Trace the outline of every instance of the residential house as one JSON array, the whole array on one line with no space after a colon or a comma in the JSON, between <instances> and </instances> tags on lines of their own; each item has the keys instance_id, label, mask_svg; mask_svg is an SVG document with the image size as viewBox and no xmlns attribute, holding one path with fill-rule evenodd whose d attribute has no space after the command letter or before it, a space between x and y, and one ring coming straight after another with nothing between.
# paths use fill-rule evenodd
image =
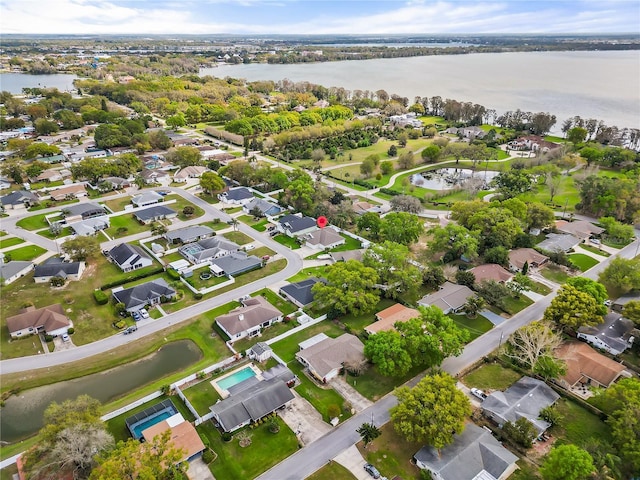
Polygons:
<instances>
[{"instance_id":1,"label":"residential house","mask_svg":"<svg viewBox=\"0 0 640 480\"><path fill-rule=\"evenodd\" d=\"M20 314L12 316L6 318L7 327L12 338L18 338L22 336L41 333L56 336L66 333L73 325L72 321L66 316L62 305L55 304L37 309L32 305L22 310Z\"/></svg>"},{"instance_id":2,"label":"residential house","mask_svg":"<svg viewBox=\"0 0 640 480\"><path fill-rule=\"evenodd\" d=\"M305 234L310 233L318 229L316 220L310 217L304 216L301 214L288 214L278 219L276 227L277 227L279 231L290 237L298 237Z\"/></svg>"},{"instance_id":3,"label":"residential house","mask_svg":"<svg viewBox=\"0 0 640 480\"><path fill-rule=\"evenodd\" d=\"M352 204L352 209L356 214L361 215L365 213L371 212L376 213L382 213L382 207L378 205L374 205L368 202L364 201L357 201Z\"/></svg>"},{"instance_id":4,"label":"residential house","mask_svg":"<svg viewBox=\"0 0 640 480\"><path fill-rule=\"evenodd\" d=\"M564 361L566 365L566 373L558 379L557 383L568 389L580 386L591 385L606 388L612 384L622 375L625 370L625 366L599 353L588 345L581 342L565 342L554 351L554 357Z\"/></svg>"},{"instance_id":5,"label":"residential house","mask_svg":"<svg viewBox=\"0 0 640 480\"><path fill-rule=\"evenodd\" d=\"M74 184L62 188L51 191L49 193L52 199L56 201L61 201L69 199L79 198L87 196L87 192L84 184Z\"/></svg>"},{"instance_id":6,"label":"residential house","mask_svg":"<svg viewBox=\"0 0 640 480\"><path fill-rule=\"evenodd\" d=\"M203 145L195 147L200 151L201 156L204 160L208 160L217 155L227 153L223 150L209 145Z\"/></svg>"},{"instance_id":7,"label":"residential house","mask_svg":"<svg viewBox=\"0 0 640 480\"><path fill-rule=\"evenodd\" d=\"M286 299L293 303L298 307L302 308L312 303L314 299L314 295L312 289L315 284L321 282L325 282L325 280L312 277L302 281L288 284L279 289L279 294Z\"/></svg>"},{"instance_id":8,"label":"residential house","mask_svg":"<svg viewBox=\"0 0 640 480\"><path fill-rule=\"evenodd\" d=\"M299 344L301 350L296 353L296 357L301 364L308 368L310 374L319 381L326 383L338 375L346 362L362 363L365 359L363 352L364 346L360 340L354 335L346 333L336 338L327 337L326 335L313 337L305 342ZM310 342L317 338L319 341L310 344Z\"/></svg>"},{"instance_id":9,"label":"residential house","mask_svg":"<svg viewBox=\"0 0 640 480\"><path fill-rule=\"evenodd\" d=\"M561 146L558 144L546 141L543 137L534 135L533 135L519 137L518 139L508 142L508 149L521 151L522 150L528 150L536 152L546 153Z\"/></svg>"},{"instance_id":10,"label":"residential house","mask_svg":"<svg viewBox=\"0 0 640 480\"><path fill-rule=\"evenodd\" d=\"M39 197L35 193L25 190L18 190L11 193L0 198L0 202L4 210L5 209L13 209L28 208L39 203Z\"/></svg>"},{"instance_id":11,"label":"residential house","mask_svg":"<svg viewBox=\"0 0 640 480\"><path fill-rule=\"evenodd\" d=\"M217 325L222 329L232 342L236 341L242 338L256 336L260 334L261 330L281 321L283 317L281 312L271 304L262 296L257 296L242 301L242 307L239 307L226 314L218 316L215 320Z\"/></svg>"},{"instance_id":12,"label":"residential house","mask_svg":"<svg viewBox=\"0 0 640 480\"><path fill-rule=\"evenodd\" d=\"M634 340L633 331L635 327L634 323L630 320L625 318L618 313L612 312L604 316L604 322L594 326L583 326L578 329L576 338L584 340L597 348L604 350L613 355L618 355L622 353L633 344Z\"/></svg>"},{"instance_id":13,"label":"residential house","mask_svg":"<svg viewBox=\"0 0 640 480\"><path fill-rule=\"evenodd\" d=\"M200 178L203 173L209 170L207 167L201 166L189 166L182 168L174 174L173 178L174 182L183 183L187 182L188 179L193 178Z\"/></svg>"},{"instance_id":14,"label":"residential house","mask_svg":"<svg viewBox=\"0 0 640 480\"><path fill-rule=\"evenodd\" d=\"M445 132L446 133L459 136L470 140L481 139L485 137L487 133L478 126L472 126L470 127L459 127L461 128L451 127L446 129Z\"/></svg>"},{"instance_id":15,"label":"residential house","mask_svg":"<svg viewBox=\"0 0 640 480\"><path fill-rule=\"evenodd\" d=\"M131 197L131 203L136 207L142 207L155 204L160 203L164 201L164 196L154 190L150 190Z\"/></svg>"},{"instance_id":16,"label":"residential house","mask_svg":"<svg viewBox=\"0 0 640 480\"><path fill-rule=\"evenodd\" d=\"M194 264L198 264L208 262L214 259L222 257L238 251L239 247L236 243L229 241L225 237L220 235L220 236L205 238L196 242L185 244L177 250L182 255L189 261Z\"/></svg>"},{"instance_id":17,"label":"residential house","mask_svg":"<svg viewBox=\"0 0 640 480\"><path fill-rule=\"evenodd\" d=\"M412 319L421 317L420 311L397 303L375 314L376 321L363 329L371 335L381 331L394 330L394 325L398 322L404 322Z\"/></svg>"},{"instance_id":18,"label":"residential house","mask_svg":"<svg viewBox=\"0 0 640 480\"><path fill-rule=\"evenodd\" d=\"M136 153L136 149L134 147L128 146L123 146L119 147L113 147L109 148L106 150L109 156L124 155L122 154L132 153Z\"/></svg>"},{"instance_id":19,"label":"residential house","mask_svg":"<svg viewBox=\"0 0 640 480\"><path fill-rule=\"evenodd\" d=\"M64 162L68 161L67 160L66 156L63 154L56 154L58 155L41 156L36 158L34 161L37 161L49 164L54 164Z\"/></svg>"},{"instance_id":20,"label":"residential house","mask_svg":"<svg viewBox=\"0 0 640 480\"><path fill-rule=\"evenodd\" d=\"M563 220L559 220L555 222L556 228L559 232L569 234L584 240L594 235L599 235L603 233L605 229L597 226L590 222L581 220L570 222Z\"/></svg>"},{"instance_id":21,"label":"residential house","mask_svg":"<svg viewBox=\"0 0 640 480\"><path fill-rule=\"evenodd\" d=\"M253 212L260 211L261 216L271 217L275 216L279 214L283 211L283 208L275 204L259 198L254 197L242 206L242 208L245 213L253 215Z\"/></svg>"},{"instance_id":22,"label":"residential house","mask_svg":"<svg viewBox=\"0 0 640 480\"><path fill-rule=\"evenodd\" d=\"M44 262L43 264L35 266L34 273L34 279L35 283L44 283L49 282L52 278L57 277L72 281L79 281L81 278L85 269L85 262L64 262L60 257L51 257Z\"/></svg>"},{"instance_id":23,"label":"residential house","mask_svg":"<svg viewBox=\"0 0 640 480\"><path fill-rule=\"evenodd\" d=\"M99 186L102 185L104 189L107 185L112 190L118 190L130 187L132 183L127 179L120 177L106 177L99 182Z\"/></svg>"},{"instance_id":24,"label":"residential house","mask_svg":"<svg viewBox=\"0 0 640 480\"><path fill-rule=\"evenodd\" d=\"M151 185L155 184L168 185L171 180L169 173L163 170L155 169L144 168L140 174L141 178L145 181L146 184Z\"/></svg>"},{"instance_id":25,"label":"residential house","mask_svg":"<svg viewBox=\"0 0 640 480\"><path fill-rule=\"evenodd\" d=\"M109 250L107 257L124 272L127 272L149 266L153 264L152 260L140 246L122 243Z\"/></svg>"},{"instance_id":26,"label":"residential house","mask_svg":"<svg viewBox=\"0 0 640 480\"><path fill-rule=\"evenodd\" d=\"M362 261L365 249L360 249L356 250L347 251L339 252L333 252L329 253L331 258L334 263L338 262L343 261L353 260Z\"/></svg>"},{"instance_id":27,"label":"residential house","mask_svg":"<svg viewBox=\"0 0 640 480\"><path fill-rule=\"evenodd\" d=\"M68 224L73 222L106 215L105 209L99 204L89 202L87 203L80 203L64 207L62 211L65 216L65 222Z\"/></svg>"},{"instance_id":28,"label":"residential house","mask_svg":"<svg viewBox=\"0 0 640 480\"><path fill-rule=\"evenodd\" d=\"M403 128L409 126L415 128L422 128L423 126L422 121L418 120L415 112L409 112L404 114L394 115L389 116L389 120L392 125Z\"/></svg>"},{"instance_id":29,"label":"residential house","mask_svg":"<svg viewBox=\"0 0 640 480\"><path fill-rule=\"evenodd\" d=\"M233 204L242 205L251 201L254 197L253 193L249 189L245 187L236 187L228 190L217 195L219 200L225 203Z\"/></svg>"},{"instance_id":30,"label":"residential house","mask_svg":"<svg viewBox=\"0 0 640 480\"><path fill-rule=\"evenodd\" d=\"M106 229L110 227L110 221L108 216L102 216L98 217L90 218L76 222L67 224L73 231L77 235L84 236L88 236L95 235L98 231Z\"/></svg>"},{"instance_id":31,"label":"residential house","mask_svg":"<svg viewBox=\"0 0 640 480\"><path fill-rule=\"evenodd\" d=\"M220 428L226 432L232 432L242 427L256 422L283 407L295 397L285 382L276 377L268 380L260 381L252 384L247 388L232 395L210 407L213 417Z\"/></svg>"},{"instance_id":32,"label":"residential house","mask_svg":"<svg viewBox=\"0 0 640 480\"><path fill-rule=\"evenodd\" d=\"M345 238L340 235L337 231L330 227L322 228L303 235L301 238L305 240L305 244L306 246L315 250L326 250L334 248L340 245L344 245L346 242Z\"/></svg>"},{"instance_id":33,"label":"residential house","mask_svg":"<svg viewBox=\"0 0 640 480\"><path fill-rule=\"evenodd\" d=\"M439 308L446 314L453 312L454 313L461 311L469 298L473 297L476 294L466 286L454 284L446 281L441 287L439 291L426 295L418 301L418 305L423 306L435 306Z\"/></svg>"},{"instance_id":34,"label":"residential house","mask_svg":"<svg viewBox=\"0 0 640 480\"><path fill-rule=\"evenodd\" d=\"M263 342L258 342L250 348L247 352L247 356L252 360L259 362L263 362L268 360L272 355L273 351L270 346Z\"/></svg>"},{"instance_id":35,"label":"residential house","mask_svg":"<svg viewBox=\"0 0 640 480\"><path fill-rule=\"evenodd\" d=\"M482 264L471 269L468 271L474 274L476 283L479 284L485 281L494 281L498 283L507 283L513 278L513 274L498 264Z\"/></svg>"},{"instance_id":36,"label":"residential house","mask_svg":"<svg viewBox=\"0 0 640 480\"><path fill-rule=\"evenodd\" d=\"M518 248L510 251L508 256L510 269L513 271L522 271L525 263L527 263L530 268L538 268L548 261L549 257L542 254L532 248Z\"/></svg>"},{"instance_id":37,"label":"residential house","mask_svg":"<svg viewBox=\"0 0 640 480\"><path fill-rule=\"evenodd\" d=\"M154 280L138 285L129 288L117 287L112 290L112 294L116 302L124 304L126 311L131 312L140 310L145 307L160 304L163 299L170 299L176 297L176 291L168 285L164 279L159 278Z\"/></svg>"},{"instance_id":38,"label":"residential house","mask_svg":"<svg viewBox=\"0 0 640 480\"><path fill-rule=\"evenodd\" d=\"M640 290L636 291L632 291L624 295L613 301L612 305L612 309L618 312L622 312L624 308L629 302L634 301L640 301Z\"/></svg>"},{"instance_id":39,"label":"residential house","mask_svg":"<svg viewBox=\"0 0 640 480\"><path fill-rule=\"evenodd\" d=\"M165 206L161 205L156 205L145 209L134 212L134 216L140 223L147 224L156 221L166 219L171 219L177 217L177 212Z\"/></svg>"},{"instance_id":40,"label":"residential house","mask_svg":"<svg viewBox=\"0 0 640 480\"><path fill-rule=\"evenodd\" d=\"M554 404L560 396L552 389L542 381L530 377L524 376L503 392L497 391L490 394L482 403L482 408L485 415L501 427L508 421L513 422L523 417L532 423L538 434L544 433L551 425L547 422L539 418L541 410Z\"/></svg>"},{"instance_id":41,"label":"residential house","mask_svg":"<svg viewBox=\"0 0 640 480\"><path fill-rule=\"evenodd\" d=\"M439 450L430 446L425 446L414 455L416 466L421 469L428 470L434 480L506 480L517 468L516 462L518 457L505 448L493 436L489 430L479 427L472 423L467 423L462 433L454 435L452 443Z\"/></svg>"},{"instance_id":42,"label":"residential house","mask_svg":"<svg viewBox=\"0 0 640 480\"><path fill-rule=\"evenodd\" d=\"M0 176L0 190L2 190L10 188L12 184L12 180L11 180L6 177L4 177Z\"/></svg>"},{"instance_id":43,"label":"residential house","mask_svg":"<svg viewBox=\"0 0 640 480\"><path fill-rule=\"evenodd\" d=\"M151 442L154 438L163 434L168 430L170 431L170 440L173 447L182 452L182 457L177 463L187 461L191 461L199 457L204 450L206 448L194 426L183 418L182 414L178 413L166 419L153 425L142 431L142 436L146 442Z\"/></svg>"},{"instance_id":44,"label":"residential house","mask_svg":"<svg viewBox=\"0 0 640 480\"><path fill-rule=\"evenodd\" d=\"M53 182L62 181L63 177L59 170L51 169L42 171L38 176L34 178L34 181L39 182Z\"/></svg>"},{"instance_id":45,"label":"residential house","mask_svg":"<svg viewBox=\"0 0 640 480\"><path fill-rule=\"evenodd\" d=\"M5 285L10 284L19 278L29 273L34 269L34 265L32 262L24 261L14 261L4 262L4 254L0 253L0 281Z\"/></svg>"},{"instance_id":46,"label":"residential house","mask_svg":"<svg viewBox=\"0 0 640 480\"><path fill-rule=\"evenodd\" d=\"M210 227L202 225L195 225L167 232L163 237L171 244L184 244L196 242L208 238L215 234L213 230Z\"/></svg>"},{"instance_id":47,"label":"residential house","mask_svg":"<svg viewBox=\"0 0 640 480\"><path fill-rule=\"evenodd\" d=\"M569 234L562 234L548 233L544 241L540 242L537 246L540 250L551 252L568 252L581 243L579 238Z\"/></svg>"},{"instance_id":48,"label":"residential house","mask_svg":"<svg viewBox=\"0 0 640 480\"><path fill-rule=\"evenodd\" d=\"M253 255L248 255L244 252L238 251L225 256L210 260L211 265L210 269L214 275L219 276L225 275L232 276L236 276L243 273L263 267L263 261L259 258Z\"/></svg>"}]
</instances>

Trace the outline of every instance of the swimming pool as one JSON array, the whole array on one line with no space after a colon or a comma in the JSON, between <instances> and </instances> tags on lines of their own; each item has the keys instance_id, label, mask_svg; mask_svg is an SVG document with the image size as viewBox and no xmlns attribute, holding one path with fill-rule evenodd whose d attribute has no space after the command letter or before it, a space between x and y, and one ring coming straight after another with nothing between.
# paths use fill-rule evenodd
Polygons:
<instances>
[{"instance_id":1,"label":"swimming pool","mask_svg":"<svg viewBox=\"0 0 640 480\"><path fill-rule=\"evenodd\" d=\"M150 417L141 423L134 426L133 429L134 438L138 439L142 437L142 432L148 428L169 418L175 414L167 410L166 410L152 417Z\"/></svg>"},{"instance_id":2,"label":"swimming pool","mask_svg":"<svg viewBox=\"0 0 640 480\"><path fill-rule=\"evenodd\" d=\"M235 385L236 385L249 378L256 376L255 371L250 367L246 367L220 379L215 381L221 390L227 390Z\"/></svg>"},{"instance_id":3,"label":"swimming pool","mask_svg":"<svg viewBox=\"0 0 640 480\"><path fill-rule=\"evenodd\" d=\"M134 439L138 439L142 438L142 432L148 428L169 418L178 413L177 409L169 399L164 401L142 411L126 419L125 423Z\"/></svg>"}]
</instances>

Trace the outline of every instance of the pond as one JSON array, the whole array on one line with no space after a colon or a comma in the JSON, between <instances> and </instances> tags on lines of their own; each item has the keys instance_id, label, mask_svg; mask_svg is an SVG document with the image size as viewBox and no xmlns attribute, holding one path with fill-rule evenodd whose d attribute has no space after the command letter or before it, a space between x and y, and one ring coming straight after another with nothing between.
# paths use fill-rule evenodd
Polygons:
<instances>
[{"instance_id":1,"label":"pond","mask_svg":"<svg viewBox=\"0 0 640 480\"><path fill-rule=\"evenodd\" d=\"M78 78L76 75L68 74L47 74L39 75L20 73L2 73L0 76L0 82L3 91L8 91L13 94L21 94L23 88L56 88L61 91L76 91L72 81Z\"/></svg>"},{"instance_id":2,"label":"pond","mask_svg":"<svg viewBox=\"0 0 640 480\"><path fill-rule=\"evenodd\" d=\"M500 173L496 171L476 171L469 169L446 168L429 171L414 174L410 178L411 184L422 188L441 191L461 187L470 181L474 181L482 183L481 188L487 190L490 181Z\"/></svg>"},{"instance_id":3,"label":"pond","mask_svg":"<svg viewBox=\"0 0 640 480\"><path fill-rule=\"evenodd\" d=\"M0 415L0 440L3 444L15 442L37 433L43 424L43 414L48 405L54 401L59 403L86 393L105 404L172 373L186 368L199 360L202 356L201 351L193 342L186 340L170 343L162 347L155 353L140 360L99 373L62 382L26 390L7 399Z\"/></svg>"}]
</instances>

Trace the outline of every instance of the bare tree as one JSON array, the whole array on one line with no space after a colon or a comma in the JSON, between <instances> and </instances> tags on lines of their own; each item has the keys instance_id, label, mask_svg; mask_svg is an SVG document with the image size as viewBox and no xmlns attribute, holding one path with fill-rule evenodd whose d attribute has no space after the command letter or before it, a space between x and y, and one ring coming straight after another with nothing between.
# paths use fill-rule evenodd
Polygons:
<instances>
[{"instance_id":1,"label":"bare tree","mask_svg":"<svg viewBox=\"0 0 640 480\"><path fill-rule=\"evenodd\" d=\"M507 344L506 355L529 367L529 368L534 369L539 359L543 356L551 356L551 352L562 343L562 338L560 334L553 330L549 323L541 321L536 321L515 331L509 338Z\"/></svg>"},{"instance_id":2,"label":"bare tree","mask_svg":"<svg viewBox=\"0 0 640 480\"><path fill-rule=\"evenodd\" d=\"M422 205L419 199L415 197L408 195L400 195L393 197L390 201L391 208L395 211L400 211L407 212L415 214L419 213L422 209Z\"/></svg>"},{"instance_id":3,"label":"bare tree","mask_svg":"<svg viewBox=\"0 0 640 480\"><path fill-rule=\"evenodd\" d=\"M560 185L562 181L562 177L558 175L554 176L552 172L547 172L545 182L546 185L549 190L550 198L550 202L553 202L554 197L555 197L559 190Z\"/></svg>"}]
</instances>

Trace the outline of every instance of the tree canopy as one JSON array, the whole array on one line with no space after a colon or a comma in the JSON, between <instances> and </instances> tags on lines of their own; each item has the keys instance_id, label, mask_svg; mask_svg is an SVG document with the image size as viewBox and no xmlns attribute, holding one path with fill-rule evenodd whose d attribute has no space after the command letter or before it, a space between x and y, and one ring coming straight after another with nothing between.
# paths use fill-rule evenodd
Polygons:
<instances>
[{"instance_id":1,"label":"tree canopy","mask_svg":"<svg viewBox=\"0 0 640 480\"><path fill-rule=\"evenodd\" d=\"M610 288L619 290L623 292L627 292L633 289L640 289L640 259L628 259L616 256L609 264L599 275L599 280L604 284Z\"/></svg>"},{"instance_id":2,"label":"tree canopy","mask_svg":"<svg viewBox=\"0 0 640 480\"><path fill-rule=\"evenodd\" d=\"M544 319L554 322L567 328L575 330L582 326L591 326L602 322L603 318L593 296L580 290L570 284L565 284L559 290L556 296L544 313Z\"/></svg>"},{"instance_id":3,"label":"tree canopy","mask_svg":"<svg viewBox=\"0 0 640 480\"><path fill-rule=\"evenodd\" d=\"M554 447L546 457L540 471L544 480L582 480L587 478L595 469L592 458L589 453L575 445L571 444L566 444Z\"/></svg>"},{"instance_id":4,"label":"tree canopy","mask_svg":"<svg viewBox=\"0 0 640 480\"><path fill-rule=\"evenodd\" d=\"M405 245L409 245L416 242L424 230L423 223L418 216L405 212L393 212L388 214L382 219L381 230L381 236L385 239L397 243Z\"/></svg>"},{"instance_id":5,"label":"tree canopy","mask_svg":"<svg viewBox=\"0 0 640 480\"><path fill-rule=\"evenodd\" d=\"M381 244L375 244L366 251L363 258L363 262L365 266L373 268L378 274L380 283L386 285L385 296L395 298L401 293L416 287L420 285L422 275L419 269L407 261L410 259L409 253L409 249L404 245L389 241L385 241Z\"/></svg>"},{"instance_id":6,"label":"tree canopy","mask_svg":"<svg viewBox=\"0 0 640 480\"><path fill-rule=\"evenodd\" d=\"M98 239L90 236L75 236L77 237L66 240L61 246L61 250L70 256L75 261L85 261L89 259L94 258L100 254L100 245Z\"/></svg>"}]
</instances>

